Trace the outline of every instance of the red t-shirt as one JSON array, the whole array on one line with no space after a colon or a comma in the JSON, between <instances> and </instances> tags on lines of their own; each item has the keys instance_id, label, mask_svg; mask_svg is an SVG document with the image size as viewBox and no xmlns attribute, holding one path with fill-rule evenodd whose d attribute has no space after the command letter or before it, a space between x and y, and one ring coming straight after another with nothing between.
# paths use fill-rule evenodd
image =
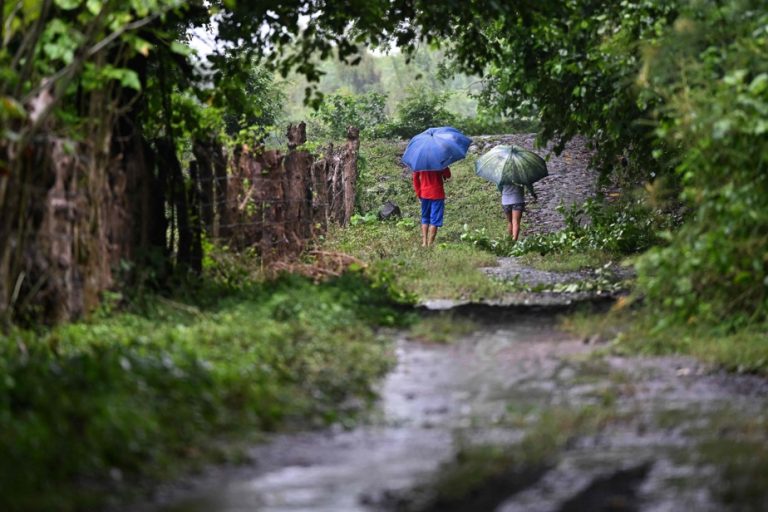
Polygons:
<instances>
[{"instance_id":1,"label":"red t-shirt","mask_svg":"<svg viewBox=\"0 0 768 512\"><path fill-rule=\"evenodd\" d=\"M443 182L451 177L450 169L446 168L441 171L417 171L413 172L413 185L417 196L421 199L445 199L445 194L443 186Z\"/></svg>"}]
</instances>

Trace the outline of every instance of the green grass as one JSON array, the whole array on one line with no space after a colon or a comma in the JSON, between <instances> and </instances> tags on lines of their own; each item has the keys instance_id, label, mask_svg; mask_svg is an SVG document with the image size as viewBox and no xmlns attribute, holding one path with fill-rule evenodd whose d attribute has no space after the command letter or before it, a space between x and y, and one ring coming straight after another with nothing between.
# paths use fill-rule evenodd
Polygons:
<instances>
[{"instance_id":1,"label":"green grass","mask_svg":"<svg viewBox=\"0 0 768 512\"><path fill-rule=\"evenodd\" d=\"M429 316L423 317L410 327L409 338L420 341L435 343L450 343L462 336L470 333L477 329L477 324L469 319L454 315L449 312L441 312L441 313Z\"/></svg>"},{"instance_id":2,"label":"green grass","mask_svg":"<svg viewBox=\"0 0 768 512\"><path fill-rule=\"evenodd\" d=\"M720 485L714 487L713 493L726 509L744 511L765 511L768 507L768 423L765 416L746 418L736 412L724 410L715 419L715 424L703 435L704 439L698 444L695 455L699 460L699 464L718 467L722 471Z\"/></svg>"},{"instance_id":3,"label":"green grass","mask_svg":"<svg viewBox=\"0 0 768 512\"><path fill-rule=\"evenodd\" d=\"M445 222L438 235L440 241L458 242L465 227L469 230L485 228L491 235L500 238L506 236L506 221L500 205L500 194L494 185L476 176L474 171L475 157L470 155L466 159L451 165L452 178L445 183L446 198L445 209ZM398 143L383 141L371 141L362 143L360 153L363 162L358 183L358 205L361 213L376 212L381 204L388 200L392 200L400 206L404 217L420 223L420 204L413 191L411 174L398 165L399 148Z\"/></svg>"},{"instance_id":4,"label":"green grass","mask_svg":"<svg viewBox=\"0 0 768 512\"><path fill-rule=\"evenodd\" d=\"M392 295L385 285L355 272L319 285L301 277L286 277L270 282L244 282L235 287L208 281L203 287L182 289L172 298L150 297L138 302L129 312L98 315L93 319L39 332L17 330L0 339L0 485L1 510L88 510L98 508L109 488L107 475L120 475L123 481L161 477L175 471L182 460L188 464L215 455L217 443L228 436L292 426L304 427L351 419L360 409L360 402L374 398L373 385L393 363L389 344L374 333L376 325L395 325L405 317L390 306Z\"/></svg>"},{"instance_id":5,"label":"green grass","mask_svg":"<svg viewBox=\"0 0 768 512\"><path fill-rule=\"evenodd\" d=\"M594 336L605 341L612 341L611 350L626 354L662 355L677 354L687 354L705 362L721 367L730 371L752 373L768 376L768 325L763 323L736 330L731 330L708 325L682 325L674 323L660 323L645 311L628 308L623 301L606 314L596 314L589 312L577 313L564 320L565 328L585 338Z\"/></svg>"},{"instance_id":6,"label":"green grass","mask_svg":"<svg viewBox=\"0 0 768 512\"><path fill-rule=\"evenodd\" d=\"M569 272L600 267L608 263L616 260L615 256L603 251L597 250L590 250L582 252L570 252L559 254L555 256L551 255L543 256L538 253L528 253L523 255L518 258L521 263L527 266L540 270L552 272Z\"/></svg>"}]
</instances>

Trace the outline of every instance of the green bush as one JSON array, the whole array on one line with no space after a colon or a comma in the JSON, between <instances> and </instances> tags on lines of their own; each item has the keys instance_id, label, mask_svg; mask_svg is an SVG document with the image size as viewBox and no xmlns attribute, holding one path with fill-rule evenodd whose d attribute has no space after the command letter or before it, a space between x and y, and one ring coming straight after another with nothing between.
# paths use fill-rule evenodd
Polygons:
<instances>
[{"instance_id":1,"label":"green bush","mask_svg":"<svg viewBox=\"0 0 768 512\"><path fill-rule=\"evenodd\" d=\"M662 326L672 321L689 323L726 324L733 327L764 321L768 314L768 145L768 17L763 10L745 9L751 3L734 1L715 12L682 20L679 31L668 35L651 69L657 72L651 85L670 96L670 117L658 126L657 136L678 142L683 152L676 170L684 185L684 199L694 212L689 221L675 236L669 246L652 251L639 261L639 284L646 295L648 304ZM678 73L685 77L686 88L679 88ZM670 66L669 62L679 62L680 68Z\"/></svg>"},{"instance_id":2,"label":"green bush","mask_svg":"<svg viewBox=\"0 0 768 512\"><path fill-rule=\"evenodd\" d=\"M354 398L373 398L373 381L384 373L390 362L387 347L373 334L373 325L392 325L403 317L390 307L397 295L391 289L391 278L383 274L369 278L353 272L321 285L300 277L285 277L271 283L215 286L211 283L176 300L152 298L139 311L59 327L44 333L17 331L0 338L0 483L0 507L4 510L58 510L99 508L84 493L87 488L100 489L108 474L126 479L171 468L174 461L207 452L223 434L277 427L288 419L320 423L342 420L355 412Z\"/></svg>"},{"instance_id":3,"label":"green bush","mask_svg":"<svg viewBox=\"0 0 768 512\"><path fill-rule=\"evenodd\" d=\"M386 112L386 95L374 92L358 95L339 93L326 95L313 117L320 122L327 136L338 138L345 138L348 126L354 126L359 128L364 136L375 138L380 136L385 132L388 120Z\"/></svg>"},{"instance_id":4,"label":"green bush","mask_svg":"<svg viewBox=\"0 0 768 512\"><path fill-rule=\"evenodd\" d=\"M530 133L538 131L538 121L534 118L505 118L479 113L474 117L461 117L456 119L453 126L469 136L517 133Z\"/></svg>"},{"instance_id":5,"label":"green bush","mask_svg":"<svg viewBox=\"0 0 768 512\"><path fill-rule=\"evenodd\" d=\"M398 104L395 120L388 126L387 135L396 136L403 138L410 138L431 127L451 125L456 121L456 116L447 110L446 105L451 93L434 92L428 89L409 88L407 97Z\"/></svg>"},{"instance_id":6,"label":"green bush","mask_svg":"<svg viewBox=\"0 0 768 512\"><path fill-rule=\"evenodd\" d=\"M768 156L768 17L763 0L649 0L644 2L580 0L542 5L530 16L498 18L485 29L488 40L495 42L485 50L457 42L455 53L464 63L482 63L486 68L481 105L508 115L523 114L532 103L539 106L540 138L560 146L577 134L588 137L594 145L595 164L604 172L614 172L622 160L628 163L624 172L634 183L662 178L679 182L683 191L681 198L690 213L682 230L669 233L670 245L651 251L638 265L639 285L660 325L675 323L729 324L736 328L768 318L768 259L765 251L768 229L768 187L766 175ZM473 42L473 26L457 36ZM569 238L561 244L583 243Z\"/></svg>"}]
</instances>

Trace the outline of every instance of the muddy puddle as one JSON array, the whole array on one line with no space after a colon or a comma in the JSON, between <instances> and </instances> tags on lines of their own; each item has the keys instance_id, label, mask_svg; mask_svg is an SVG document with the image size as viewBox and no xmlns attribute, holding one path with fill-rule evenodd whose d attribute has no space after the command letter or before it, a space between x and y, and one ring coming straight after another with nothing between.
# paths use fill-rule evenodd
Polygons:
<instances>
[{"instance_id":1,"label":"muddy puddle","mask_svg":"<svg viewBox=\"0 0 768 512\"><path fill-rule=\"evenodd\" d=\"M397 366L381 385L379 405L366 421L353 428L277 436L249 450L250 465L213 471L191 482L161 490L153 504L132 510L163 512L449 510L517 512L639 510L655 511L766 510L766 468L767 385L763 379L717 373L686 358L626 358L599 355L596 348L558 330L555 314L525 314L512 310L476 319L476 330L448 344L425 344L408 339L406 332L396 335ZM461 470L471 452L474 462Z\"/></svg>"}]
</instances>

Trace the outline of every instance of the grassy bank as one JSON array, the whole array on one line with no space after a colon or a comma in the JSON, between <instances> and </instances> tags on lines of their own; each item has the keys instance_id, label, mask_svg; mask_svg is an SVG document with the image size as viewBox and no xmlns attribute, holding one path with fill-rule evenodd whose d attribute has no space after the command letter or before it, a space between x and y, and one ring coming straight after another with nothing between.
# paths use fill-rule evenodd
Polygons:
<instances>
[{"instance_id":1,"label":"grassy bank","mask_svg":"<svg viewBox=\"0 0 768 512\"><path fill-rule=\"evenodd\" d=\"M768 324L755 324L736 329L727 326L664 324L641 308L625 308L621 302L606 314L581 313L575 314L564 320L564 327L585 339L595 339L610 343L609 348L612 352L627 355L663 355L680 354L691 355L702 361L734 372L751 373L768 376Z\"/></svg>"},{"instance_id":2,"label":"grassy bank","mask_svg":"<svg viewBox=\"0 0 768 512\"><path fill-rule=\"evenodd\" d=\"M92 510L122 482L161 477L173 472L182 459L187 464L210 460L212 455L222 455L216 443L246 431L272 430L293 425L304 427L349 419L373 396L372 383L385 373L392 361L386 342L376 337L374 326L398 324L404 317L393 306L388 288L358 273L351 273L320 285L299 277L286 277L270 282L246 281L235 286L208 284L204 287L189 287L170 298L149 297L122 313L99 315L87 321L38 332L18 330L0 339L0 509L5 510Z\"/></svg>"}]
</instances>

